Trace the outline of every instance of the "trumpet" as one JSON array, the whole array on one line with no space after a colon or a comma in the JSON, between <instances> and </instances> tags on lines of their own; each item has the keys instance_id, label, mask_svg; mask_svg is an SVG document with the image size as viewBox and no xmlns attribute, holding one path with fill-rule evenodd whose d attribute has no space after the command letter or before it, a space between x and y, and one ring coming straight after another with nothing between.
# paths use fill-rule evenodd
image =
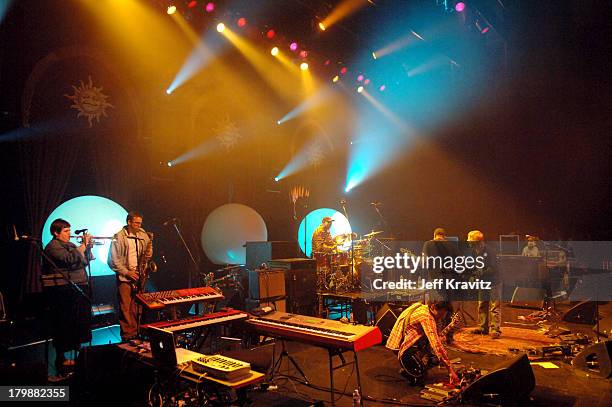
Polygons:
<instances>
[{"instance_id":1,"label":"trumpet","mask_svg":"<svg viewBox=\"0 0 612 407\"><path fill-rule=\"evenodd\" d=\"M113 240L114 238L115 237L103 236L91 236L87 235L90 237L90 241L92 245L103 245L107 243L100 241L101 240ZM71 239L80 239L82 242L83 236L84 235L73 235L75 236L70 236Z\"/></svg>"}]
</instances>

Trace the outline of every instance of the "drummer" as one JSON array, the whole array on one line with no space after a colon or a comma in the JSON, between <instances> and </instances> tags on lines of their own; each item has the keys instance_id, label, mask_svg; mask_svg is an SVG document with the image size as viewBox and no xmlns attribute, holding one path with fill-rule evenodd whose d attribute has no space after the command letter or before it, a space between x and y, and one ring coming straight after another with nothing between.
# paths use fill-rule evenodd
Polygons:
<instances>
[{"instance_id":1,"label":"drummer","mask_svg":"<svg viewBox=\"0 0 612 407\"><path fill-rule=\"evenodd\" d=\"M312 238L312 250L315 257L325 255L333 254L337 246L337 244L332 237L330 231L332 224L333 220L331 217L327 216L322 219L321 224L317 227L313 233Z\"/></svg>"}]
</instances>

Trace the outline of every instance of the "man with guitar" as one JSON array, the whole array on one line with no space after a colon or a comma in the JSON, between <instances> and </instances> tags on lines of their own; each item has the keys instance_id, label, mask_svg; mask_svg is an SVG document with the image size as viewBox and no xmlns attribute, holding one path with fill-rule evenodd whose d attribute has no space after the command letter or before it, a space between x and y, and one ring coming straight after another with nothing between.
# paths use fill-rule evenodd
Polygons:
<instances>
[{"instance_id":1,"label":"man with guitar","mask_svg":"<svg viewBox=\"0 0 612 407\"><path fill-rule=\"evenodd\" d=\"M117 287L119 303L119 317L121 338L124 342L136 339L138 332L138 306L136 300L136 294L144 289L144 285L146 278L146 268L152 256L152 242L150 236L142 227L142 214L131 210L126 217L127 225L114 235L109 252L108 265L117 275Z\"/></svg>"},{"instance_id":2,"label":"man with guitar","mask_svg":"<svg viewBox=\"0 0 612 407\"><path fill-rule=\"evenodd\" d=\"M441 340L460 320L458 314L453 316L449 325L438 333L437 323L445 319L447 313L451 311L450 301L437 301L429 304L418 302L412 305L401 313L392 330L386 345L387 348L398 351L398 358L402 367L402 374L407 377L411 385L423 385L424 380L427 370L434 365L434 355L440 363L447 367L449 374L449 383L458 385L459 379L451 364Z\"/></svg>"}]
</instances>

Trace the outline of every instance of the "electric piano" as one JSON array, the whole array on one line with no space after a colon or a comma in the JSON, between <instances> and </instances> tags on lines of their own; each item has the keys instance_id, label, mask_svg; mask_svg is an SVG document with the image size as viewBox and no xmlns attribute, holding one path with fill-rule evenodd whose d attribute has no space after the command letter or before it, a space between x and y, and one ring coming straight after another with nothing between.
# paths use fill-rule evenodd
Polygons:
<instances>
[{"instance_id":1,"label":"electric piano","mask_svg":"<svg viewBox=\"0 0 612 407\"><path fill-rule=\"evenodd\" d=\"M153 327L173 332L181 332L203 327L208 327L228 323L233 321L244 320L248 318L248 315L244 312L232 309L225 310L200 316L167 321L162 321L144 325L143 328Z\"/></svg>"},{"instance_id":2,"label":"electric piano","mask_svg":"<svg viewBox=\"0 0 612 407\"><path fill-rule=\"evenodd\" d=\"M382 336L380 329L375 326L369 326L348 324L337 321L295 314L291 314L275 311L265 316L250 318L247 322L254 330L261 334L273 337L301 342L322 347L358 351L369 348L382 342Z\"/></svg>"},{"instance_id":3,"label":"electric piano","mask_svg":"<svg viewBox=\"0 0 612 407\"><path fill-rule=\"evenodd\" d=\"M225 297L218 291L211 287L205 286L203 287L199 287L173 290L143 293L136 294L136 299L148 309L153 310L162 308L168 305L175 305L179 304L221 300Z\"/></svg>"}]
</instances>

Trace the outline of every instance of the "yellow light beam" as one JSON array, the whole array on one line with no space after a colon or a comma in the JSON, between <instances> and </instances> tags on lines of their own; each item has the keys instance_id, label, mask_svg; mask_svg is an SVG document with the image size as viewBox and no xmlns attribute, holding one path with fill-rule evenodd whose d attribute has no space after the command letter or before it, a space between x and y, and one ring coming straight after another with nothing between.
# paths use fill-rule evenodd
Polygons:
<instances>
[{"instance_id":1,"label":"yellow light beam","mask_svg":"<svg viewBox=\"0 0 612 407\"><path fill-rule=\"evenodd\" d=\"M319 28L324 31L339 21L354 13L360 9L368 5L369 1L365 0L343 0L337 7L333 9L331 13L319 24Z\"/></svg>"}]
</instances>

